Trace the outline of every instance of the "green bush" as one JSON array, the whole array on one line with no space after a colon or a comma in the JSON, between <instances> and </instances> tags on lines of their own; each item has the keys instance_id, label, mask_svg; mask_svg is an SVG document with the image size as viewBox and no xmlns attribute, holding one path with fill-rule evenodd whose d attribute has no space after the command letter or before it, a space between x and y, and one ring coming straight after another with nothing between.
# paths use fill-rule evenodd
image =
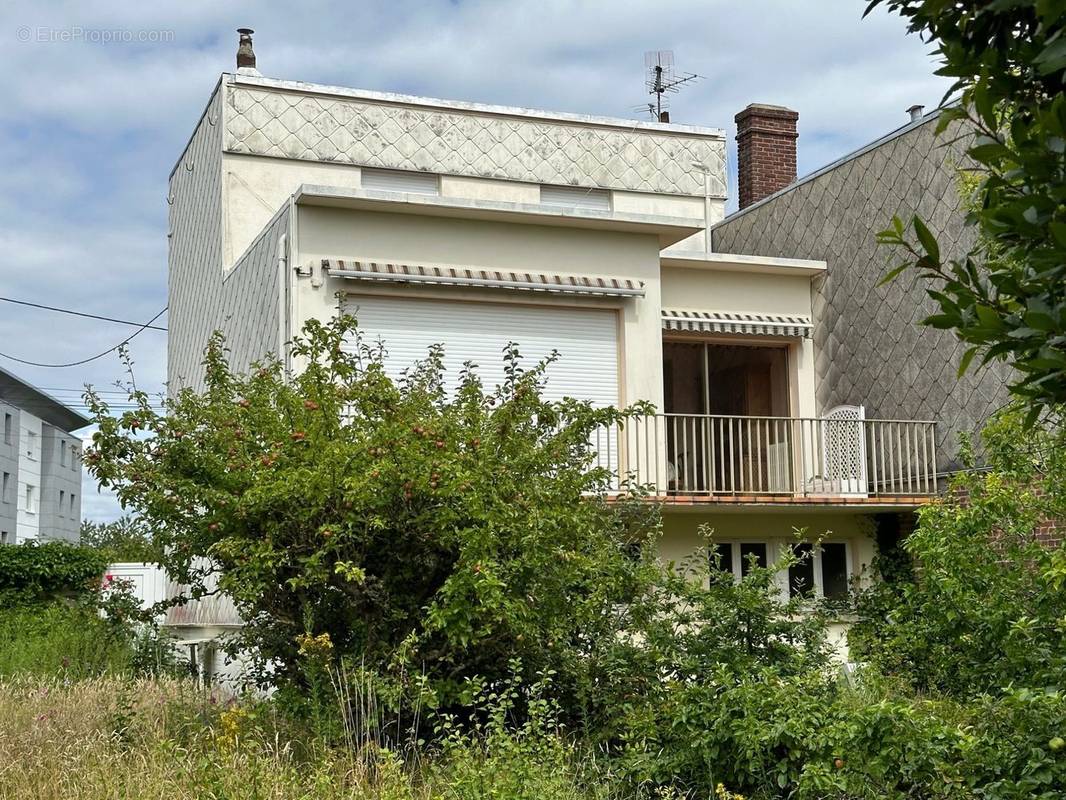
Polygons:
<instances>
[{"instance_id":1,"label":"green bush","mask_svg":"<svg viewBox=\"0 0 1066 800\"><path fill-rule=\"evenodd\" d=\"M1066 658L1066 547L1051 548L1036 540L1033 532L1044 520L1066 520L1066 431L1025 431L1018 413L1004 414L987 426L983 438L988 470L959 474L944 498L922 510L916 531L906 539L901 553L881 555L882 572L896 579L878 581L858 596L859 621L848 636L853 654L920 690L944 692L960 698L998 691L1007 686L1062 687ZM898 560L910 561L901 570Z\"/></svg>"},{"instance_id":2,"label":"green bush","mask_svg":"<svg viewBox=\"0 0 1066 800\"><path fill-rule=\"evenodd\" d=\"M40 544L30 542L19 545L0 547L0 606L37 602L63 595L74 595L91 591L98 587L108 562L105 554L90 548L55 542Z\"/></svg>"},{"instance_id":3,"label":"green bush","mask_svg":"<svg viewBox=\"0 0 1066 800\"><path fill-rule=\"evenodd\" d=\"M246 621L242 642L263 668L263 681L302 684L300 639L327 635L336 662L346 657L402 684L410 675L425 675L437 704L461 704L467 678L502 679L511 658L519 657L528 676L554 670L559 691L575 699L588 669L591 642L615 633L613 611L654 574L651 554L630 541L653 530L656 507L607 501L611 475L594 465L589 440L603 426L623 423L645 408L621 411L572 400L548 402L542 392L548 361L525 368L515 346L502 353L506 377L501 387L483 388L472 369L446 377L439 348L398 383L386 376L380 352L366 343L352 350L341 343L359 339L354 319L345 316L327 323L310 322L292 347L306 368L292 378L273 360L243 376L230 370L222 338L215 336L207 352L205 392L182 391L159 415L142 393L131 393L137 409L112 418L104 401L89 397L99 429L85 458L91 472L153 530L169 574L201 591L205 568L217 572L219 588L229 593ZM458 379L455 393L445 392L445 381Z\"/></svg>"}]
</instances>

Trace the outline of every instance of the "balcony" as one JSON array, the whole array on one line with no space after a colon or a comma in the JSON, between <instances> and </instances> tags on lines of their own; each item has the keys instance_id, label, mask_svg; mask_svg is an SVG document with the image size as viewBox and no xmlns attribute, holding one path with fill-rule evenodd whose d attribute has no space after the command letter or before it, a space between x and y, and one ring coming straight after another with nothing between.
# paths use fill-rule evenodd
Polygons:
<instances>
[{"instance_id":1,"label":"balcony","mask_svg":"<svg viewBox=\"0 0 1066 800\"><path fill-rule=\"evenodd\" d=\"M656 495L667 502L800 503L919 505L936 493L935 422L865 419L862 407L841 407L821 418L695 414L658 414L629 420L622 429L601 432L594 443L598 465L611 469L623 481L652 487Z\"/></svg>"}]
</instances>

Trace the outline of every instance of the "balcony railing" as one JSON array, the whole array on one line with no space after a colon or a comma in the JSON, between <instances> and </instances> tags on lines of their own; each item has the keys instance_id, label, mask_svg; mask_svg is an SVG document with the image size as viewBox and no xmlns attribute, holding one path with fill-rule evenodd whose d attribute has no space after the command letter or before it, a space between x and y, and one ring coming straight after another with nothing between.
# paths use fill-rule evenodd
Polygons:
<instances>
[{"instance_id":1,"label":"balcony railing","mask_svg":"<svg viewBox=\"0 0 1066 800\"><path fill-rule=\"evenodd\" d=\"M658 414L629 420L620 430L602 431L594 442L600 466L608 467L621 481L652 486L658 494L725 496L790 496L891 497L932 495L937 492L934 421L873 420L845 413L823 418Z\"/></svg>"}]
</instances>

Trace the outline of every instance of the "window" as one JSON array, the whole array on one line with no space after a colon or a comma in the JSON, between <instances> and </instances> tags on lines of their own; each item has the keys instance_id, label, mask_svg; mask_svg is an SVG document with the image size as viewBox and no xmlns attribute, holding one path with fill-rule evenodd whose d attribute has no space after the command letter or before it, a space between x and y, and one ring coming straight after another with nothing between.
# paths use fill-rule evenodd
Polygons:
<instances>
[{"instance_id":1,"label":"window","mask_svg":"<svg viewBox=\"0 0 1066 800\"><path fill-rule=\"evenodd\" d=\"M361 181L362 188L372 190L434 195L440 194L437 174L409 171L362 168Z\"/></svg>"},{"instance_id":2,"label":"window","mask_svg":"<svg viewBox=\"0 0 1066 800\"><path fill-rule=\"evenodd\" d=\"M39 452L38 435L35 431L27 431L25 451L27 457L32 460L36 460Z\"/></svg>"},{"instance_id":3,"label":"window","mask_svg":"<svg viewBox=\"0 0 1066 800\"><path fill-rule=\"evenodd\" d=\"M59 448L60 454L60 462L61 466L67 466L67 446L65 440L60 440Z\"/></svg>"},{"instance_id":4,"label":"window","mask_svg":"<svg viewBox=\"0 0 1066 800\"><path fill-rule=\"evenodd\" d=\"M610 211L611 207L611 196L609 191L601 189L567 186L554 186L542 185L541 190L541 204L591 210Z\"/></svg>"},{"instance_id":5,"label":"window","mask_svg":"<svg viewBox=\"0 0 1066 800\"><path fill-rule=\"evenodd\" d=\"M0 545L8 544L9 540L9 535L7 531L0 531Z\"/></svg>"},{"instance_id":6,"label":"window","mask_svg":"<svg viewBox=\"0 0 1066 800\"><path fill-rule=\"evenodd\" d=\"M25 509L26 513L35 514L37 513L37 500L36 487L32 485L27 484L25 488Z\"/></svg>"},{"instance_id":7,"label":"window","mask_svg":"<svg viewBox=\"0 0 1066 800\"><path fill-rule=\"evenodd\" d=\"M58 515L63 517L66 496L64 495L66 494L63 490L59 490L59 496Z\"/></svg>"},{"instance_id":8,"label":"window","mask_svg":"<svg viewBox=\"0 0 1066 800\"><path fill-rule=\"evenodd\" d=\"M799 560L788 568L788 582L790 598L800 597L809 598L813 597L815 593L815 574L814 555L812 545L808 543L800 543L792 545L792 552Z\"/></svg>"},{"instance_id":9,"label":"window","mask_svg":"<svg viewBox=\"0 0 1066 800\"><path fill-rule=\"evenodd\" d=\"M710 563L712 570L716 570L725 575L733 575L734 571L733 560L733 545L730 543L714 543L710 550Z\"/></svg>"},{"instance_id":10,"label":"window","mask_svg":"<svg viewBox=\"0 0 1066 800\"><path fill-rule=\"evenodd\" d=\"M9 413L4 413L4 442L11 445L12 441L13 416Z\"/></svg>"},{"instance_id":11,"label":"window","mask_svg":"<svg viewBox=\"0 0 1066 800\"><path fill-rule=\"evenodd\" d=\"M6 503L10 503L10 496L9 492L11 480L11 474L5 471L2 476L2 484L0 484L0 502Z\"/></svg>"},{"instance_id":12,"label":"window","mask_svg":"<svg viewBox=\"0 0 1066 800\"><path fill-rule=\"evenodd\" d=\"M752 542L739 543L739 566L741 577L748 575L751 570L752 558L753 556L757 567L765 569L768 565L768 547L765 542L751 543Z\"/></svg>"},{"instance_id":13,"label":"window","mask_svg":"<svg viewBox=\"0 0 1066 800\"><path fill-rule=\"evenodd\" d=\"M71 493L69 497L69 513L72 518L76 516L76 493Z\"/></svg>"},{"instance_id":14,"label":"window","mask_svg":"<svg viewBox=\"0 0 1066 800\"><path fill-rule=\"evenodd\" d=\"M828 599L840 599L847 596L849 589L849 576L847 552L847 544L840 542L834 543L823 543L821 547L820 560L822 589L824 597Z\"/></svg>"},{"instance_id":15,"label":"window","mask_svg":"<svg viewBox=\"0 0 1066 800\"><path fill-rule=\"evenodd\" d=\"M72 445L71 448L71 466L74 471L76 471L79 469L80 457L79 451L77 447Z\"/></svg>"}]
</instances>

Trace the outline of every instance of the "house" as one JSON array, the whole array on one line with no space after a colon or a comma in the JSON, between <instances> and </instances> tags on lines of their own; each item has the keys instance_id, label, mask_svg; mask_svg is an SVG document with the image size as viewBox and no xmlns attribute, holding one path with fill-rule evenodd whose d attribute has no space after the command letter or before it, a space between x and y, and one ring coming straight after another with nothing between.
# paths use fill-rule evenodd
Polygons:
<instances>
[{"instance_id":1,"label":"house","mask_svg":"<svg viewBox=\"0 0 1066 800\"><path fill-rule=\"evenodd\" d=\"M80 534L82 477L81 440L73 432L90 424L89 420L13 374L0 367L0 416L3 426L0 441L0 544L13 544L31 541L62 540L77 542Z\"/></svg>"},{"instance_id":2,"label":"house","mask_svg":"<svg viewBox=\"0 0 1066 800\"><path fill-rule=\"evenodd\" d=\"M884 398L901 390L897 376L837 386L833 363L862 342L836 340L821 292L836 279L826 253L798 259L785 248L763 253L763 234L753 230L739 254L722 247L734 218L726 218L726 140L721 129L439 100L263 77L256 69L248 31L243 33L237 72L222 75L169 179L169 391L202 386L201 354L212 331L223 330L238 368L270 352L299 370L287 343L308 319L355 313L364 335L388 346L387 368L397 377L435 343L443 343L452 376L467 359L478 363L486 384L502 378L502 348L512 340L531 361L558 349L547 383L548 397L577 396L602 405L650 401L659 413L620 430L603 431L592 446L618 477L650 485L665 507L663 557L674 559L694 552L702 525L715 529L724 568L741 575L752 558L765 564L793 542L795 527L826 538L806 564L781 577L781 591L836 597L872 562L878 530L899 530L911 513L936 493L943 437L933 416L901 413ZM741 186L751 203L795 180L795 112L753 105L741 119ZM887 419L870 412L893 408Z\"/></svg>"}]
</instances>

